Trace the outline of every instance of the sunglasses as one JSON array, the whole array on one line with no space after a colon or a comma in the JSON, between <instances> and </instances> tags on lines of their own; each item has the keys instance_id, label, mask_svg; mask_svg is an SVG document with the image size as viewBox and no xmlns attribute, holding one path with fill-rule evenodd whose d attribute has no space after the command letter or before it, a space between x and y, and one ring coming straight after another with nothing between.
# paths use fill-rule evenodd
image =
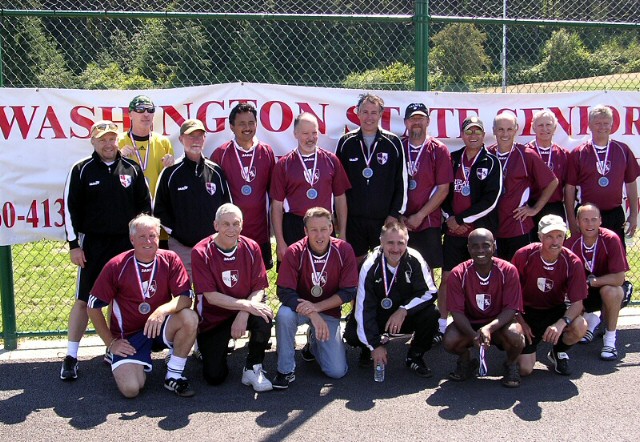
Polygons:
<instances>
[{"instance_id":1,"label":"sunglasses","mask_svg":"<svg viewBox=\"0 0 640 442\"><path fill-rule=\"evenodd\" d=\"M143 113L146 111L146 112L151 114L155 113L155 107L148 107L142 106L138 106L133 109L133 111L136 113L142 114Z\"/></svg>"},{"instance_id":2,"label":"sunglasses","mask_svg":"<svg viewBox=\"0 0 640 442\"><path fill-rule=\"evenodd\" d=\"M98 131L112 130L117 130L118 126L114 123L100 123L102 124L95 125L92 130L92 134Z\"/></svg>"},{"instance_id":3,"label":"sunglasses","mask_svg":"<svg viewBox=\"0 0 640 442\"><path fill-rule=\"evenodd\" d=\"M483 130L481 129L468 129L463 132L467 135L479 135L483 134Z\"/></svg>"}]
</instances>

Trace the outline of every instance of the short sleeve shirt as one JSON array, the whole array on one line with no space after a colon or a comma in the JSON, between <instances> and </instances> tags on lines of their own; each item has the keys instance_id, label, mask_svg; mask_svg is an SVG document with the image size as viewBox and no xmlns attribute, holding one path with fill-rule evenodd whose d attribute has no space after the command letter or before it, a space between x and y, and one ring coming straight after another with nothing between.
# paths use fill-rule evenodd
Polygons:
<instances>
[{"instance_id":1,"label":"short sleeve shirt","mask_svg":"<svg viewBox=\"0 0 640 442\"><path fill-rule=\"evenodd\" d=\"M566 180L568 165L568 151L564 148L554 143L548 148L544 148L537 146L535 140L527 144L526 147L534 151L554 174L558 181L558 185L549 199L548 203L562 202L564 199L564 195L563 191ZM536 202L540 197L543 189L535 187L532 192L532 197Z\"/></svg>"},{"instance_id":2,"label":"short sleeve shirt","mask_svg":"<svg viewBox=\"0 0 640 442\"><path fill-rule=\"evenodd\" d=\"M597 242L590 250L583 244L582 235L578 235L569 239L564 245L579 257L585 268L586 273L595 275L596 277L600 276L628 271L629 267L622 243L619 238L613 231L600 227Z\"/></svg>"}]
</instances>

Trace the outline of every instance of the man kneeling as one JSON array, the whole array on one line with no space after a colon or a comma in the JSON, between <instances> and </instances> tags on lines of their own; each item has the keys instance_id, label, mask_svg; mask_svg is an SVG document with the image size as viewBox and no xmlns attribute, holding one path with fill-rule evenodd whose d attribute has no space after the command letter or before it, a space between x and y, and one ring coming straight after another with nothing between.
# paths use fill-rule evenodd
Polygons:
<instances>
[{"instance_id":1,"label":"man kneeling","mask_svg":"<svg viewBox=\"0 0 640 442\"><path fill-rule=\"evenodd\" d=\"M112 371L119 390L125 397L134 398L145 385L146 374L152 370L151 351L173 348L173 354L169 361L164 386L183 398L195 395L183 373L188 354L195 341L198 320L195 312L191 309L193 297L187 272L180 258L173 251L159 250L160 220L147 215L140 215L129 223L130 239L134 248L111 259L104 267L90 293L88 305L88 314L97 332L113 355ZM101 309L113 302L109 326Z\"/></svg>"}]
</instances>

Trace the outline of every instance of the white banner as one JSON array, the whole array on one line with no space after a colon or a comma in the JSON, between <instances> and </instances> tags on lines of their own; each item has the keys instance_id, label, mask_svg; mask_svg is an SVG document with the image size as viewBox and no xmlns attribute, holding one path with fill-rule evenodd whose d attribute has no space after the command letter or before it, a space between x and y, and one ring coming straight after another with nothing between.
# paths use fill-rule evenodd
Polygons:
<instances>
[{"instance_id":1,"label":"white banner","mask_svg":"<svg viewBox=\"0 0 640 442\"><path fill-rule=\"evenodd\" d=\"M293 135L293 119L302 111L312 112L319 118L321 135L319 145L334 151L338 139L346 131L357 128L359 122L353 110L361 91L341 89L239 83L178 89L137 91L40 89L0 89L0 132L0 245L23 243L43 239L64 239L63 220L63 188L70 167L78 160L91 154L92 147L88 139L90 127L95 120L108 119L117 123L126 131L129 125L127 111L129 100L139 93L150 96L158 109L154 117L154 130L169 137L178 157L183 152L177 135L181 124L186 118L197 118L203 121L208 131L205 150L207 156L232 135L228 125L228 115L231 108L240 101L251 101L258 107L258 137L273 146L277 155L284 154L296 145ZM550 108L559 118L555 141L571 150L588 138L588 111L590 107L601 103L611 106L614 112L613 137L630 145L636 156L640 157L640 92L585 92L546 94L482 94L402 91L377 91L386 103L381 126L402 136L405 130L403 122L404 110L410 102L424 102L431 110L430 134L446 143L452 151L461 148L459 124L469 116L477 115L484 121L487 134L486 144L492 144L491 126L493 118L500 110L509 109L517 115L520 127L518 141L527 142L532 139L531 124L532 115L539 109Z\"/></svg>"}]
</instances>

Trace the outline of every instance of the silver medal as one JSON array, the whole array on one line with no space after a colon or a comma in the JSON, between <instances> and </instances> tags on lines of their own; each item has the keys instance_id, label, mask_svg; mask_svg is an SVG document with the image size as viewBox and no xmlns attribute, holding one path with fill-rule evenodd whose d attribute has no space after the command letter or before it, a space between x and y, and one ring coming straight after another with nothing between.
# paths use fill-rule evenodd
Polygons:
<instances>
[{"instance_id":1,"label":"silver medal","mask_svg":"<svg viewBox=\"0 0 640 442\"><path fill-rule=\"evenodd\" d=\"M319 297L322 296L323 292L323 291L322 287L318 285L314 285L311 289L311 295L315 297Z\"/></svg>"},{"instance_id":2,"label":"silver medal","mask_svg":"<svg viewBox=\"0 0 640 442\"><path fill-rule=\"evenodd\" d=\"M607 187L609 183L609 179L607 177L603 176L598 179L598 183L600 187Z\"/></svg>"},{"instance_id":3,"label":"silver medal","mask_svg":"<svg viewBox=\"0 0 640 442\"><path fill-rule=\"evenodd\" d=\"M462 187L461 192L462 196L466 196L465 197L469 196L471 192L470 191L470 186L466 185Z\"/></svg>"},{"instance_id":4,"label":"silver medal","mask_svg":"<svg viewBox=\"0 0 640 442\"><path fill-rule=\"evenodd\" d=\"M393 301L390 298L386 297L381 300L381 307L386 310L390 309L393 305Z\"/></svg>"},{"instance_id":5,"label":"silver medal","mask_svg":"<svg viewBox=\"0 0 640 442\"><path fill-rule=\"evenodd\" d=\"M363 169L362 174L364 178L369 179L373 176L374 173L372 168L368 167L367 167Z\"/></svg>"},{"instance_id":6,"label":"silver medal","mask_svg":"<svg viewBox=\"0 0 640 442\"><path fill-rule=\"evenodd\" d=\"M149 303L145 302L139 304L138 310L140 314L145 315L149 314L151 310L151 307Z\"/></svg>"},{"instance_id":7,"label":"silver medal","mask_svg":"<svg viewBox=\"0 0 640 442\"><path fill-rule=\"evenodd\" d=\"M248 196L249 195L252 193L252 187L249 185L244 185L241 187L241 191L242 195Z\"/></svg>"},{"instance_id":8,"label":"silver medal","mask_svg":"<svg viewBox=\"0 0 640 442\"><path fill-rule=\"evenodd\" d=\"M413 179L409 181L409 190L415 190L417 188L417 184L416 180L413 180Z\"/></svg>"},{"instance_id":9,"label":"silver medal","mask_svg":"<svg viewBox=\"0 0 640 442\"><path fill-rule=\"evenodd\" d=\"M318 194L317 190L313 188L310 188L306 193L307 198L311 200L313 200L317 198Z\"/></svg>"}]
</instances>

